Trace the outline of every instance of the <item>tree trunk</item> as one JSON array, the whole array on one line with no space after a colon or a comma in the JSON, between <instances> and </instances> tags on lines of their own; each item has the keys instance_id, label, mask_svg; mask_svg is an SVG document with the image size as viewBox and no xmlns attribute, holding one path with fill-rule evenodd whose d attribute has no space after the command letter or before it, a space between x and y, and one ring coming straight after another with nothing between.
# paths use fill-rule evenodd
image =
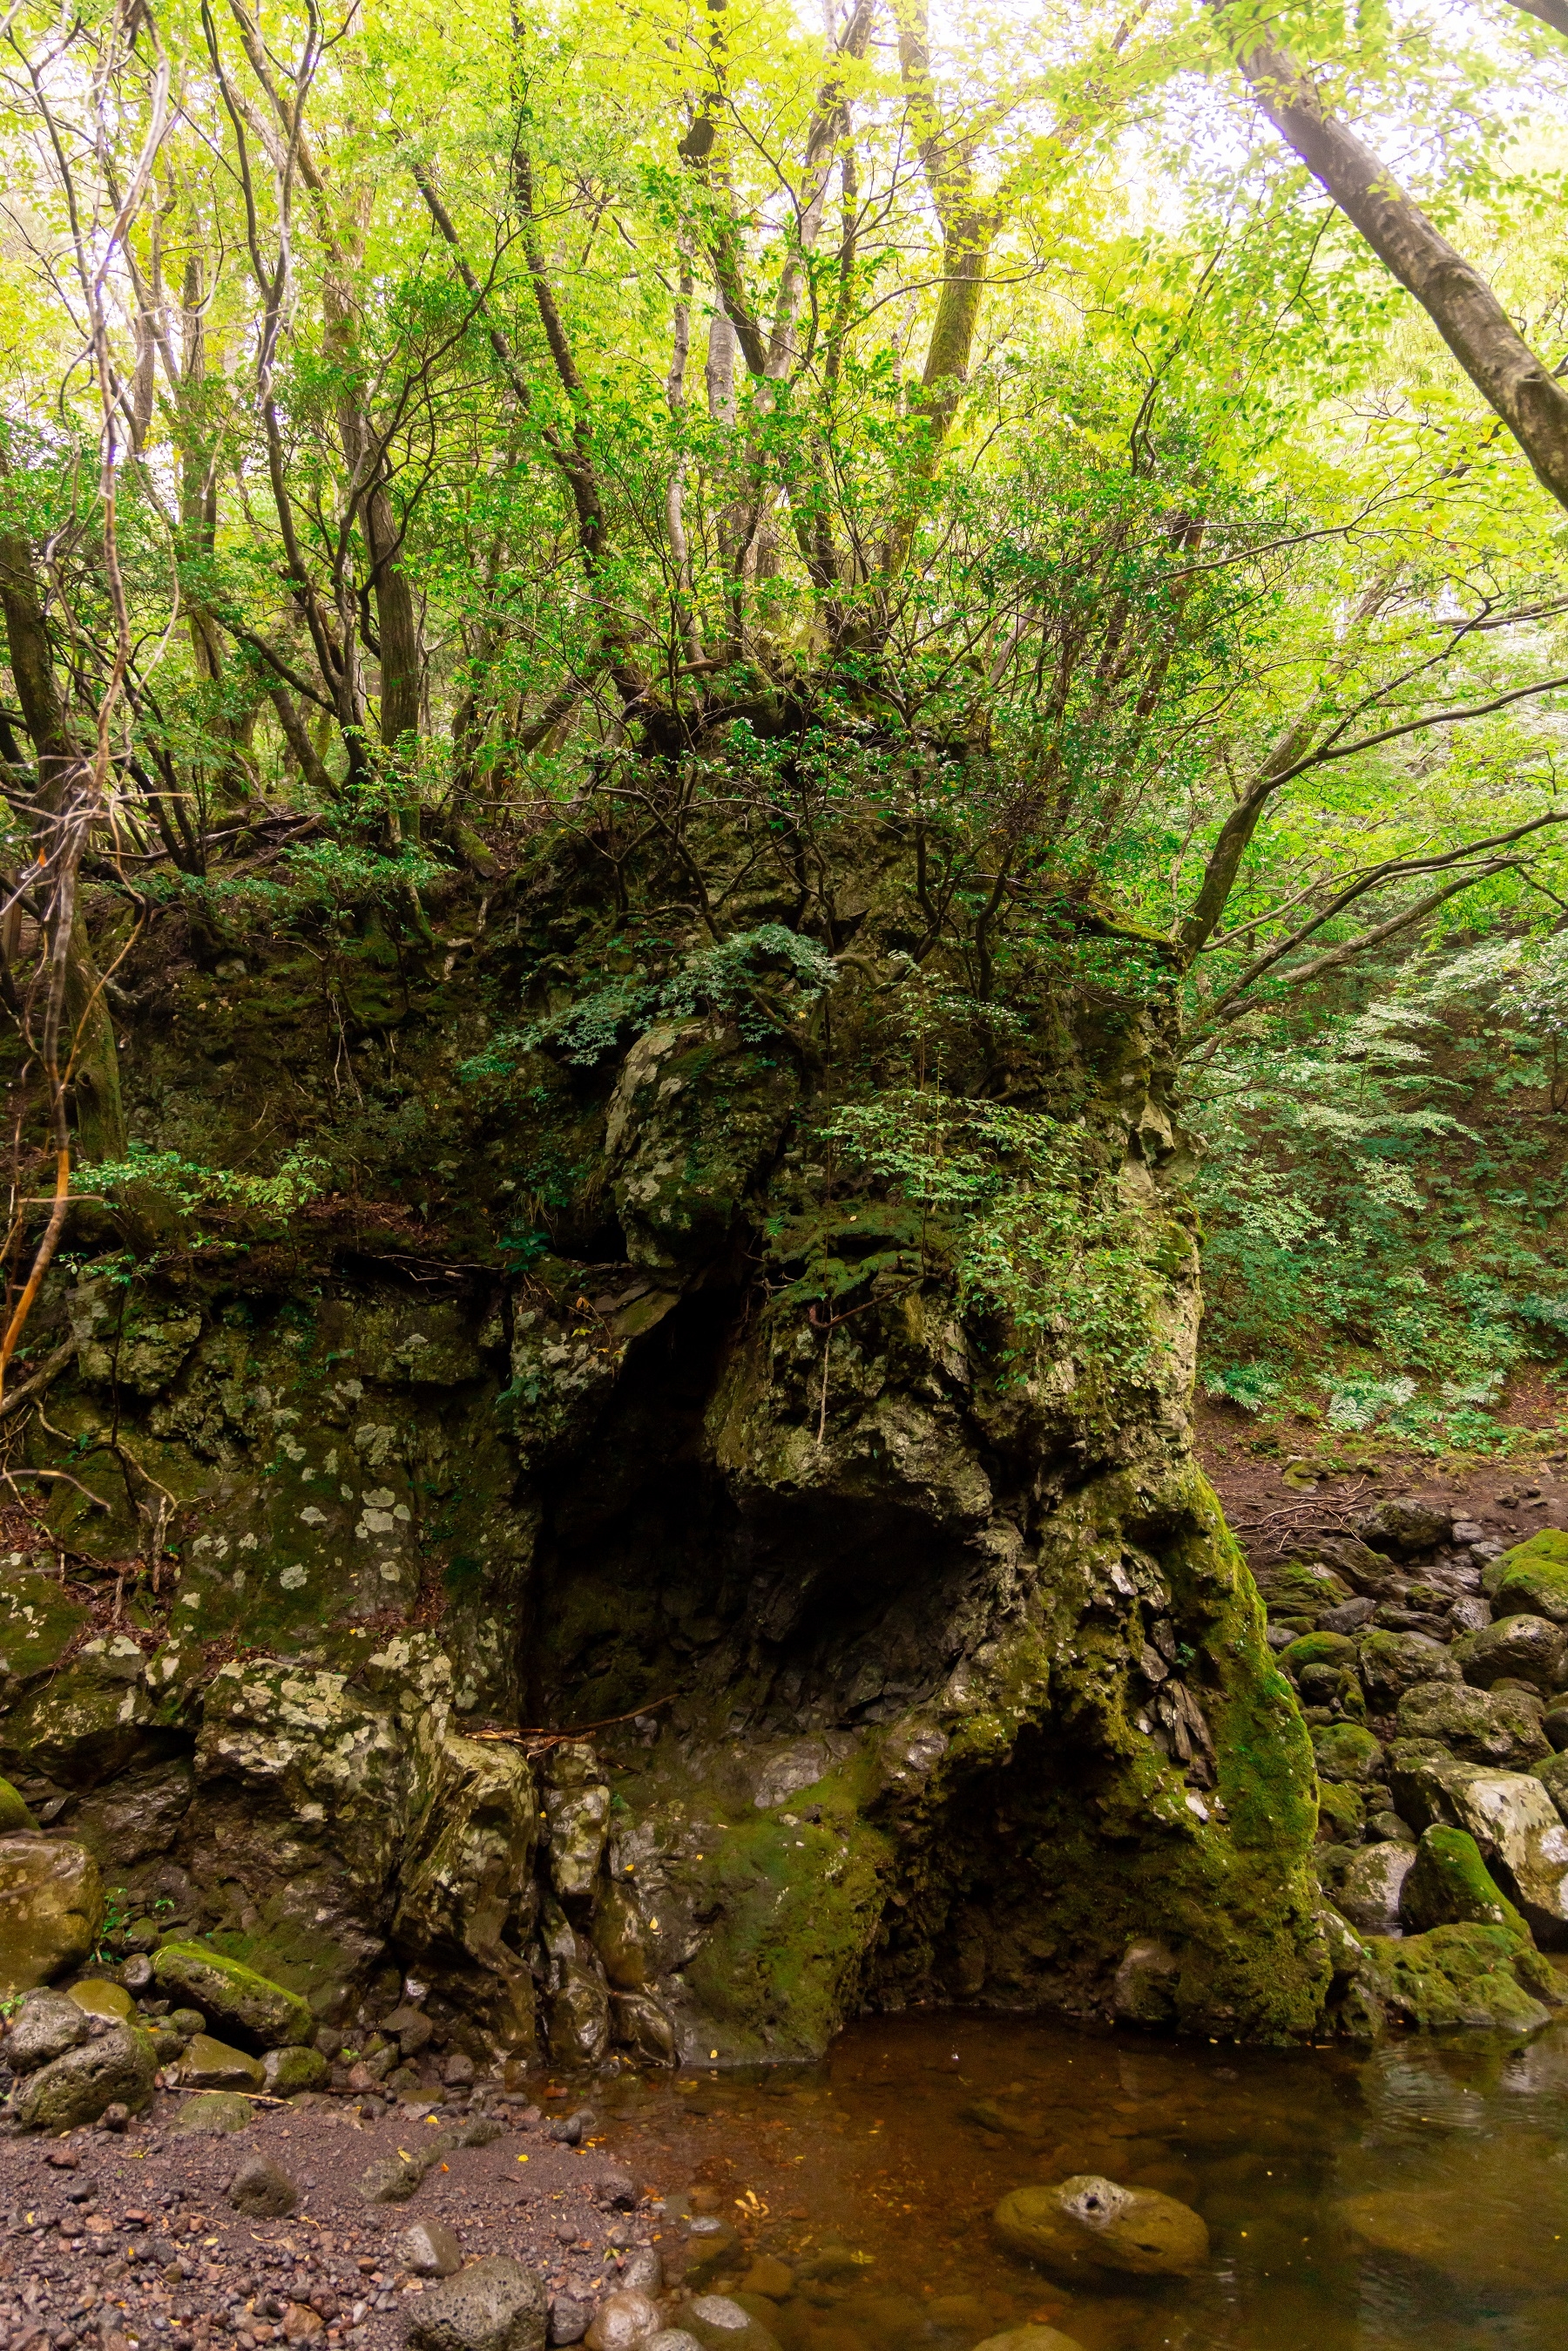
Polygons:
<instances>
[{"instance_id":1,"label":"tree trunk","mask_svg":"<svg viewBox=\"0 0 1568 2351\"><path fill-rule=\"evenodd\" d=\"M1480 272L1450 246L1399 186L1386 165L1345 125L1326 112L1313 83L1280 51L1252 37L1251 24L1239 21L1232 53L1270 120L1397 280L1420 302L1460 365L1513 435L1545 488L1568 507L1568 394L1519 332ZM1222 0L1210 0L1223 31L1229 32L1229 13Z\"/></svg>"}]
</instances>

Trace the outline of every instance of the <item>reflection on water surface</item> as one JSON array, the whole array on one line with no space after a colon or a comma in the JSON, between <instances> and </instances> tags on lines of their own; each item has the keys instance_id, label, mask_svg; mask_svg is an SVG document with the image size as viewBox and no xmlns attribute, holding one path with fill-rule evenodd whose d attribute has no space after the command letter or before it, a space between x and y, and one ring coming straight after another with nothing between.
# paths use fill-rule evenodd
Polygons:
<instances>
[{"instance_id":1,"label":"reflection on water surface","mask_svg":"<svg viewBox=\"0 0 1568 2351\"><path fill-rule=\"evenodd\" d=\"M1092 2351L1563 2351L1568 2343L1568 2024L1523 2044L1480 2035L1393 2043L1370 2053L1336 2048L1283 2053L1082 2037L1048 2022L924 2014L853 2026L819 2069L611 2085L602 2104L618 2141L680 2211L685 2189L742 2230L722 2254L706 2290L741 2293L788 2351L966 2351L984 2336L1031 2322L1051 2325ZM1212 2264L1199 2279L1064 2285L998 2247L989 2228L992 2207L1011 2188L1090 2172L1177 2197L1201 2211L1211 2231Z\"/></svg>"}]
</instances>

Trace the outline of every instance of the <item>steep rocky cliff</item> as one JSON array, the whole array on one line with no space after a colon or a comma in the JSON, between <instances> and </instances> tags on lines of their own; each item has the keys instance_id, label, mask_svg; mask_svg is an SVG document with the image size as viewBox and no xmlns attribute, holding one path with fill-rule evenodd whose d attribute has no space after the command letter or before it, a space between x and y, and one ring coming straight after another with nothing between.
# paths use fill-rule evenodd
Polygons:
<instances>
[{"instance_id":1,"label":"steep rocky cliff","mask_svg":"<svg viewBox=\"0 0 1568 2351\"><path fill-rule=\"evenodd\" d=\"M510 2050L786 2057L816 2051L856 2009L931 2000L1036 2005L1270 2038L1310 2028L1330 1975L1306 1865L1317 1818L1313 1758L1294 1696L1270 1659L1259 1601L1188 1447L1197 1258L1168 1112L1158 967L1080 917L1014 945L1002 979L939 980L919 959L925 883L903 835L867 829L816 893L734 885L717 915L605 884L602 860L543 852L504 885L449 883L433 918L374 904L319 926L168 915L127 967L126 1086L148 1173L79 1221L12 1380L13 1543L5 1562L0 1768L102 1867L113 1945L200 1930L345 2023L415 1976L439 2033ZM272 1173L305 1150L327 1171L304 1206L198 1186L197 1165Z\"/></svg>"}]
</instances>

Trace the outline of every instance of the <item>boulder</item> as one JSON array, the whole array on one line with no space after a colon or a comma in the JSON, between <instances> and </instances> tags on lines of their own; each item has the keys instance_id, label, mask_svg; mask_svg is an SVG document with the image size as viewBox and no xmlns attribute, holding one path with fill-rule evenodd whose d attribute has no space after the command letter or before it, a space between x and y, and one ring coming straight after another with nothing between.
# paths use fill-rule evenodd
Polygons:
<instances>
[{"instance_id":1,"label":"boulder","mask_svg":"<svg viewBox=\"0 0 1568 2351\"><path fill-rule=\"evenodd\" d=\"M1449 2180L1441 2176L1408 2186L1384 2186L1337 2204L1334 2216L1354 2238L1360 2252L1393 2256L1401 2273L1415 2263L1449 2281L1466 2304L1498 2296L1511 2311L1524 2295L1550 2297L1538 2307L1545 2311L1561 2304L1563 2283L1562 2235L1551 2222L1563 2217L1562 2192L1537 2186L1532 2195L1529 2220L1523 2227L1479 2227L1475 2187L1469 2179ZM1477 2343L1480 2329L1466 2328Z\"/></svg>"},{"instance_id":2,"label":"boulder","mask_svg":"<svg viewBox=\"0 0 1568 2351\"><path fill-rule=\"evenodd\" d=\"M1525 1924L1490 1874L1474 1838L1463 1831L1436 1823L1426 1830L1404 1876L1397 1916L1406 1928L1416 1933L1441 1926L1469 1923L1510 1926L1523 1935Z\"/></svg>"},{"instance_id":3,"label":"boulder","mask_svg":"<svg viewBox=\"0 0 1568 2351\"><path fill-rule=\"evenodd\" d=\"M262 2064L265 2091L274 2096L291 2097L303 2092L325 2089L330 2078L330 2068L318 2049L296 2046L269 2051Z\"/></svg>"},{"instance_id":4,"label":"boulder","mask_svg":"<svg viewBox=\"0 0 1568 2351\"><path fill-rule=\"evenodd\" d=\"M313 2036L314 2020L306 2001L243 1964L204 1946L189 1942L165 1945L153 1958L154 1977L161 1989L202 2011L208 2019L237 2032L262 2049L306 2044Z\"/></svg>"},{"instance_id":5,"label":"boulder","mask_svg":"<svg viewBox=\"0 0 1568 2351\"><path fill-rule=\"evenodd\" d=\"M1415 1859L1415 1850L1407 1844L1387 1842L1359 1847L1338 1876L1334 1888L1336 1908L1361 1934L1388 1936L1399 1931L1401 1891Z\"/></svg>"},{"instance_id":6,"label":"boulder","mask_svg":"<svg viewBox=\"0 0 1568 2351\"><path fill-rule=\"evenodd\" d=\"M545 2287L535 2273L513 2259L493 2257L470 2263L456 2275L434 2284L411 2301L405 2324L405 2339L419 2351L545 2351L547 2320Z\"/></svg>"},{"instance_id":7,"label":"boulder","mask_svg":"<svg viewBox=\"0 0 1568 2351\"><path fill-rule=\"evenodd\" d=\"M1362 1841L1366 1824L1366 1800L1361 1789L1346 1782L1326 1780L1320 1782L1318 1836L1319 1843L1355 1845Z\"/></svg>"},{"instance_id":8,"label":"boulder","mask_svg":"<svg viewBox=\"0 0 1568 2351\"><path fill-rule=\"evenodd\" d=\"M1292 1616L1318 1617L1321 1613L1351 1601L1351 1586L1324 1563L1290 1558L1256 1571L1256 1583L1271 1617Z\"/></svg>"},{"instance_id":9,"label":"boulder","mask_svg":"<svg viewBox=\"0 0 1568 2351\"><path fill-rule=\"evenodd\" d=\"M1352 1635L1372 1622L1377 1604L1368 1595L1357 1595L1333 1607L1323 1610L1317 1616L1315 1630Z\"/></svg>"},{"instance_id":10,"label":"boulder","mask_svg":"<svg viewBox=\"0 0 1568 2351\"><path fill-rule=\"evenodd\" d=\"M764 2324L735 2300L728 2296L709 2294L699 2296L682 2314L685 2327L706 2351L779 2351L777 2338Z\"/></svg>"},{"instance_id":11,"label":"boulder","mask_svg":"<svg viewBox=\"0 0 1568 2351\"><path fill-rule=\"evenodd\" d=\"M210 2091L182 2101L171 2126L176 2136L225 2135L248 2127L255 2112L248 2097L232 2092Z\"/></svg>"},{"instance_id":12,"label":"boulder","mask_svg":"<svg viewBox=\"0 0 1568 2351\"><path fill-rule=\"evenodd\" d=\"M1568 1831L1549 1792L1537 1777L1523 1773L1480 1772L1454 1789L1451 1799L1460 1829L1468 1831L1519 1907L1538 1941L1553 1949L1568 1945Z\"/></svg>"},{"instance_id":13,"label":"boulder","mask_svg":"<svg viewBox=\"0 0 1568 2351\"><path fill-rule=\"evenodd\" d=\"M26 2075L87 2041L88 2026L86 2011L67 1994L37 1990L27 1996L6 2032L0 2052L15 2074Z\"/></svg>"},{"instance_id":14,"label":"boulder","mask_svg":"<svg viewBox=\"0 0 1568 2351\"><path fill-rule=\"evenodd\" d=\"M1484 1860L1541 1940L1555 1945L1563 1941L1563 1876L1568 1846L1560 1845L1560 1834L1565 1835L1554 1795L1537 1774L1490 1771L1434 1750L1420 1752L1397 1743L1390 1751L1391 1773L1401 1811L1423 1830L1437 1822L1473 1836ZM1552 1772L1557 1759L1552 1758L1541 1768Z\"/></svg>"},{"instance_id":15,"label":"boulder","mask_svg":"<svg viewBox=\"0 0 1568 2351\"><path fill-rule=\"evenodd\" d=\"M738 2234L729 2222L714 2215L698 2215L690 2225L684 2283L694 2288L732 2265L739 2248Z\"/></svg>"},{"instance_id":16,"label":"boulder","mask_svg":"<svg viewBox=\"0 0 1568 2351\"><path fill-rule=\"evenodd\" d=\"M1520 1680L1546 1696L1562 1687L1568 1654L1568 1628L1543 1617L1521 1613L1508 1615L1455 1642L1451 1654L1467 1684L1488 1689L1503 1678Z\"/></svg>"},{"instance_id":17,"label":"boulder","mask_svg":"<svg viewBox=\"0 0 1568 2351\"><path fill-rule=\"evenodd\" d=\"M1311 1735L1314 1757L1320 1780L1364 1785L1381 1779L1384 1766L1384 1750L1378 1741L1363 1726L1345 1721L1314 1727Z\"/></svg>"},{"instance_id":18,"label":"boulder","mask_svg":"<svg viewBox=\"0 0 1568 2351\"><path fill-rule=\"evenodd\" d=\"M1446 1646L1424 1634L1376 1629L1363 1636L1358 1647L1357 1668L1369 1708L1376 1715L1393 1713L1406 1691L1421 1684L1459 1680L1459 1671Z\"/></svg>"},{"instance_id":19,"label":"boulder","mask_svg":"<svg viewBox=\"0 0 1568 2351\"><path fill-rule=\"evenodd\" d=\"M82 1844L21 1831L0 1835L0 1997L44 1984L86 1960L96 1945L102 1915L102 1888L98 1865Z\"/></svg>"},{"instance_id":20,"label":"boulder","mask_svg":"<svg viewBox=\"0 0 1568 2351\"><path fill-rule=\"evenodd\" d=\"M605 2295L587 2330L586 2340L589 2351L631 2351L661 2329L662 2320L658 2304L644 2293L622 2288ZM745 2323L748 2314L740 2312L742 2326L732 2339L738 2343L747 2337ZM700 2343L706 2339L699 2327L692 2328Z\"/></svg>"},{"instance_id":21,"label":"boulder","mask_svg":"<svg viewBox=\"0 0 1568 2351\"><path fill-rule=\"evenodd\" d=\"M1353 1668L1356 1662L1356 1644L1347 1636L1334 1633L1314 1632L1300 1636L1279 1653L1277 1662L1281 1669L1296 1679L1303 1668L1312 1666L1328 1666L1343 1669Z\"/></svg>"},{"instance_id":22,"label":"boulder","mask_svg":"<svg viewBox=\"0 0 1568 2351\"><path fill-rule=\"evenodd\" d=\"M234 2209L252 2218L284 2218L293 2213L301 2202L301 2190L292 2177L280 2164L259 2155L249 2158L235 2174L228 2188L228 2201Z\"/></svg>"},{"instance_id":23,"label":"boulder","mask_svg":"<svg viewBox=\"0 0 1568 2351\"><path fill-rule=\"evenodd\" d=\"M1533 1774L1546 1788L1561 1817L1568 1822L1568 1753L1560 1750L1535 1765Z\"/></svg>"},{"instance_id":24,"label":"boulder","mask_svg":"<svg viewBox=\"0 0 1568 2351\"><path fill-rule=\"evenodd\" d=\"M126 2022L135 2015L135 2002L123 1985L105 1979L87 1979L71 1985L67 1995L88 2015L103 2017L112 2021Z\"/></svg>"},{"instance_id":25,"label":"boulder","mask_svg":"<svg viewBox=\"0 0 1568 2351\"><path fill-rule=\"evenodd\" d=\"M26 2077L12 2104L23 2126L57 2132L98 2121L111 2105L120 2105L132 2113L144 2110L151 2095L157 2057L147 2033L126 2024L111 2024L100 2034L70 2050Z\"/></svg>"},{"instance_id":26,"label":"boulder","mask_svg":"<svg viewBox=\"0 0 1568 2351\"><path fill-rule=\"evenodd\" d=\"M1178 2200L1150 2189L1130 2189L1096 2175L1075 2175L1051 2186L1019 2188L1000 2201L992 2220L1002 2242L1056 2273L1069 2276L1106 2270L1140 2275L1190 2275L1207 2264L1210 2252L1208 2230L1199 2215Z\"/></svg>"},{"instance_id":27,"label":"boulder","mask_svg":"<svg viewBox=\"0 0 1568 2351\"><path fill-rule=\"evenodd\" d=\"M1449 2030L1464 2027L1532 2032L1547 2022L1563 1998L1561 1983L1548 1961L1513 1928L1484 1924L1463 1924L1438 1928L1400 1939L1370 1938L1365 1943L1355 1987L1380 2011L1421 2030Z\"/></svg>"},{"instance_id":28,"label":"boulder","mask_svg":"<svg viewBox=\"0 0 1568 2351\"><path fill-rule=\"evenodd\" d=\"M1461 1760L1506 1767L1526 1766L1549 1750L1537 1708L1520 1692L1479 1690L1459 1682L1436 1681L1420 1684L1407 1691L1398 1703L1397 1720L1400 1738L1436 1741Z\"/></svg>"},{"instance_id":29,"label":"boulder","mask_svg":"<svg viewBox=\"0 0 1568 2351\"><path fill-rule=\"evenodd\" d=\"M15 1833L37 1834L39 1824L17 1790L8 1779L0 1776L0 1837Z\"/></svg>"},{"instance_id":30,"label":"boulder","mask_svg":"<svg viewBox=\"0 0 1568 2351\"><path fill-rule=\"evenodd\" d=\"M454 2231L443 2221L428 2218L416 2220L405 2233L399 2247L399 2260L402 2268L421 2277L445 2277L453 2274L462 2266L462 2246Z\"/></svg>"},{"instance_id":31,"label":"boulder","mask_svg":"<svg viewBox=\"0 0 1568 2351\"><path fill-rule=\"evenodd\" d=\"M1501 1617L1518 1613L1535 1614L1568 1627L1568 1532L1548 1528L1505 1552L1482 1573L1482 1590L1492 1602L1494 1615Z\"/></svg>"},{"instance_id":32,"label":"boulder","mask_svg":"<svg viewBox=\"0 0 1568 2351\"><path fill-rule=\"evenodd\" d=\"M1359 1524L1358 1534L1367 1544L1403 1552L1434 1549L1450 1541L1454 1520L1451 1513L1440 1505L1428 1503L1414 1496L1390 1497Z\"/></svg>"},{"instance_id":33,"label":"boulder","mask_svg":"<svg viewBox=\"0 0 1568 2351\"><path fill-rule=\"evenodd\" d=\"M206 2034L195 2034L187 2044L178 2068L182 2087L263 2091L266 2085L263 2064L247 2053L239 2051Z\"/></svg>"}]
</instances>

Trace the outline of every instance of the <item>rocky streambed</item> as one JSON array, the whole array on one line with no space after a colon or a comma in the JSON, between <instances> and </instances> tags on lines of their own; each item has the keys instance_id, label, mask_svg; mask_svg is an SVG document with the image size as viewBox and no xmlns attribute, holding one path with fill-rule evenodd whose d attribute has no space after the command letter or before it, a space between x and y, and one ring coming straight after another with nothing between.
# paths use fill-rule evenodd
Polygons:
<instances>
[{"instance_id":1,"label":"rocky streambed","mask_svg":"<svg viewBox=\"0 0 1568 2351\"><path fill-rule=\"evenodd\" d=\"M1442 1506L1407 1497L1385 1502L1351 1532L1313 1537L1255 1573L1270 1615L1269 1639L1301 1699L1319 1776L1318 1865L1335 1974L1327 2013L1345 2032L1373 2036L1392 2020L1428 2029L1485 2025L1533 2030L1560 2010L1568 1986L1553 1956L1568 1949L1568 1532L1552 1527L1510 1545Z\"/></svg>"}]
</instances>

